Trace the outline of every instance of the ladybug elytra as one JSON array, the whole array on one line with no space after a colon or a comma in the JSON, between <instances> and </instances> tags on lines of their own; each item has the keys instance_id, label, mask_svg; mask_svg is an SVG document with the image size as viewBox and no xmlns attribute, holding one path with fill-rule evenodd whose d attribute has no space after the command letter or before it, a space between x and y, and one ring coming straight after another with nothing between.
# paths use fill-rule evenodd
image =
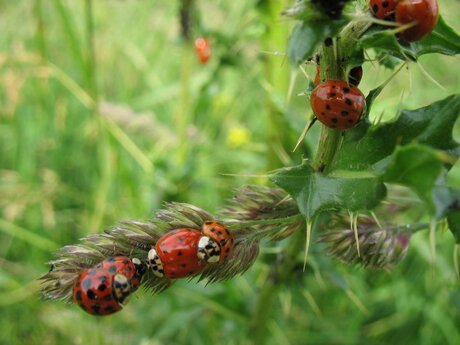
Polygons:
<instances>
[{"instance_id":1,"label":"ladybug elytra","mask_svg":"<svg viewBox=\"0 0 460 345\"><path fill-rule=\"evenodd\" d=\"M310 101L313 112L318 120L326 126L340 130L349 129L355 126L360 120L366 106L365 98L361 91L356 87L348 84L344 81L340 80L331 80L320 84L312 91Z\"/></svg>"}]
</instances>

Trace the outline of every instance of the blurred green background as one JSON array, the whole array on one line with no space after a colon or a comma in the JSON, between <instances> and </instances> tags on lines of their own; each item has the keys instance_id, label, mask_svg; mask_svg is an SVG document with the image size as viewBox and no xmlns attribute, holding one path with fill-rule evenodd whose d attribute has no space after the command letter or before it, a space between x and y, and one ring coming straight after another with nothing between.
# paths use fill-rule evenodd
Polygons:
<instances>
[{"instance_id":1,"label":"blurred green background","mask_svg":"<svg viewBox=\"0 0 460 345\"><path fill-rule=\"evenodd\" d=\"M0 344L253 344L250 326L262 321L268 344L460 344L460 288L452 263L453 240L449 232L437 234L438 254L435 265L431 264L427 233L420 233L413 237L408 258L391 272L374 272L343 265L324 257L324 253L312 248L311 259L323 268L296 274L287 286L279 286L274 300L266 307L267 319L255 312L259 294L277 254L285 243L264 243L257 263L243 276L215 285L182 281L158 296L139 291L122 312L106 318L93 318L75 306L41 300L37 278L48 270L47 263L58 248L115 224L122 219L148 219L164 201L188 202L213 212L220 208L236 188L246 183L267 184L266 173L281 166L297 164L313 151L318 127L310 132L305 145L295 154L290 153L309 116L308 99L303 94L308 83L305 74L290 69L284 54L292 22L278 15L290 1L220 0L197 1L192 17L191 42L181 38L178 16L180 1L147 0L0 0ZM370 116L391 119L400 108L417 108L460 91L459 58L429 55L402 71L389 85L377 101ZM361 88L366 93L387 79L391 72L367 61ZM214 54L209 63L201 66L194 53L193 39L199 36L210 37ZM460 1L440 0L440 9L447 22L459 31ZM460 185L460 170L457 164L450 174L450 183ZM315 66L306 66L305 71L313 78ZM427 73L443 87L429 80Z\"/></svg>"}]
</instances>

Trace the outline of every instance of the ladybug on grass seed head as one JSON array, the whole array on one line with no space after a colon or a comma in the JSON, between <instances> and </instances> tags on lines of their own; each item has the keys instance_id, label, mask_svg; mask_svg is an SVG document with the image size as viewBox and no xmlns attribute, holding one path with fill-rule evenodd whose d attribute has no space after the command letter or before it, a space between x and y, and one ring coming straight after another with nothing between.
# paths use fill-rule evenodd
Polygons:
<instances>
[{"instance_id":1,"label":"ladybug on grass seed head","mask_svg":"<svg viewBox=\"0 0 460 345\"><path fill-rule=\"evenodd\" d=\"M122 304L126 303L127 297L136 290L145 271L145 266L139 259L130 259L127 257L121 256L108 258L92 268L86 269L79 275L74 284L73 289L73 299L81 308L90 314L98 316L107 315L114 313L122 309Z\"/></svg>"},{"instance_id":2,"label":"ladybug on grass seed head","mask_svg":"<svg viewBox=\"0 0 460 345\"><path fill-rule=\"evenodd\" d=\"M155 275L161 278L164 277L170 279L174 279L181 278L193 275L199 272L205 267L206 263L198 257L198 244L202 236L202 232L198 230L187 228L181 228L167 233L159 239L154 248L151 249L148 254L148 265Z\"/></svg>"}]
</instances>

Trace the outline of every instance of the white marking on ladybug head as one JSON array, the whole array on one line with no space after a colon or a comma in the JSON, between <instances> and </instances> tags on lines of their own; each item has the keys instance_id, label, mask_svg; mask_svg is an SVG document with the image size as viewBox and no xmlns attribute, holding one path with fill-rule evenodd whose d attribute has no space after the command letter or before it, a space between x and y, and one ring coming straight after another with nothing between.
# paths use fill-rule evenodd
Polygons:
<instances>
[{"instance_id":1,"label":"white marking on ladybug head","mask_svg":"<svg viewBox=\"0 0 460 345\"><path fill-rule=\"evenodd\" d=\"M220 247L218 243L212 239L206 236L204 236L200 238L198 245L198 251L197 255L199 259L203 260L209 263L214 263L219 262L220 258Z\"/></svg>"},{"instance_id":2,"label":"white marking on ladybug head","mask_svg":"<svg viewBox=\"0 0 460 345\"><path fill-rule=\"evenodd\" d=\"M148 258L147 262L148 268L152 270L152 271L156 276L161 278L164 277L164 268L160 258L158 254L155 249L152 248L148 253Z\"/></svg>"},{"instance_id":3,"label":"white marking on ladybug head","mask_svg":"<svg viewBox=\"0 0 460 345\"><path fill-rule=\"evenodd\" d=\"M131 290L131 285L128 279L125 275L121 274L117 274L114 276L113 285L113 291L116 298L120 303L123 303L128 295L130 294Z\"/></svg>"}]
</instances>

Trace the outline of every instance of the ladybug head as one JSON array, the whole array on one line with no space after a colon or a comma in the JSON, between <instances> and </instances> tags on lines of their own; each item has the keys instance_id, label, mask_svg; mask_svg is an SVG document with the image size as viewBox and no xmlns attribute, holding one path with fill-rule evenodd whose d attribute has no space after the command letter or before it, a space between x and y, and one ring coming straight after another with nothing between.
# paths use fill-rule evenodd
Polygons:
<instances>
[{"instance_id":1,"label":"ladybug head","mask_svg":"<svg viewBox=\"0 0 460 345\"><path fill-rule=\"evenodd\" d=\"M219 245L216 241L209 237L205 236L204 236L200 238L198 245L198 256L200 259L205 261L209 263L215 263L220 261L220 257L221 249Z\"/></svg>"},{"instance_id":2,"label":"ladybug head","mask_svg":"<svg viewBox=\"0 0 460 345\"><path fill-rule=\"evenodd\" d=\"M140 277L142 277L145 273L147 269L147 265L146 262L142 261L141 260L137 258L134 258L131 260L133 264L136 271L136 274Z\"/></svg>"},{"instance_id":3,"label":"ladybug head","mask_svg":"<svg viewBox=\"0 0 460 345\"><path fill-rule=\"evenodd\" d=\"M113 279L113 286L112 284L113 293L115 297L119 303L123 303L125 300L129 295L131 291L131 285L128 279L125 275L120 274L116 274Z\"/></svg>"}]
</instances>

